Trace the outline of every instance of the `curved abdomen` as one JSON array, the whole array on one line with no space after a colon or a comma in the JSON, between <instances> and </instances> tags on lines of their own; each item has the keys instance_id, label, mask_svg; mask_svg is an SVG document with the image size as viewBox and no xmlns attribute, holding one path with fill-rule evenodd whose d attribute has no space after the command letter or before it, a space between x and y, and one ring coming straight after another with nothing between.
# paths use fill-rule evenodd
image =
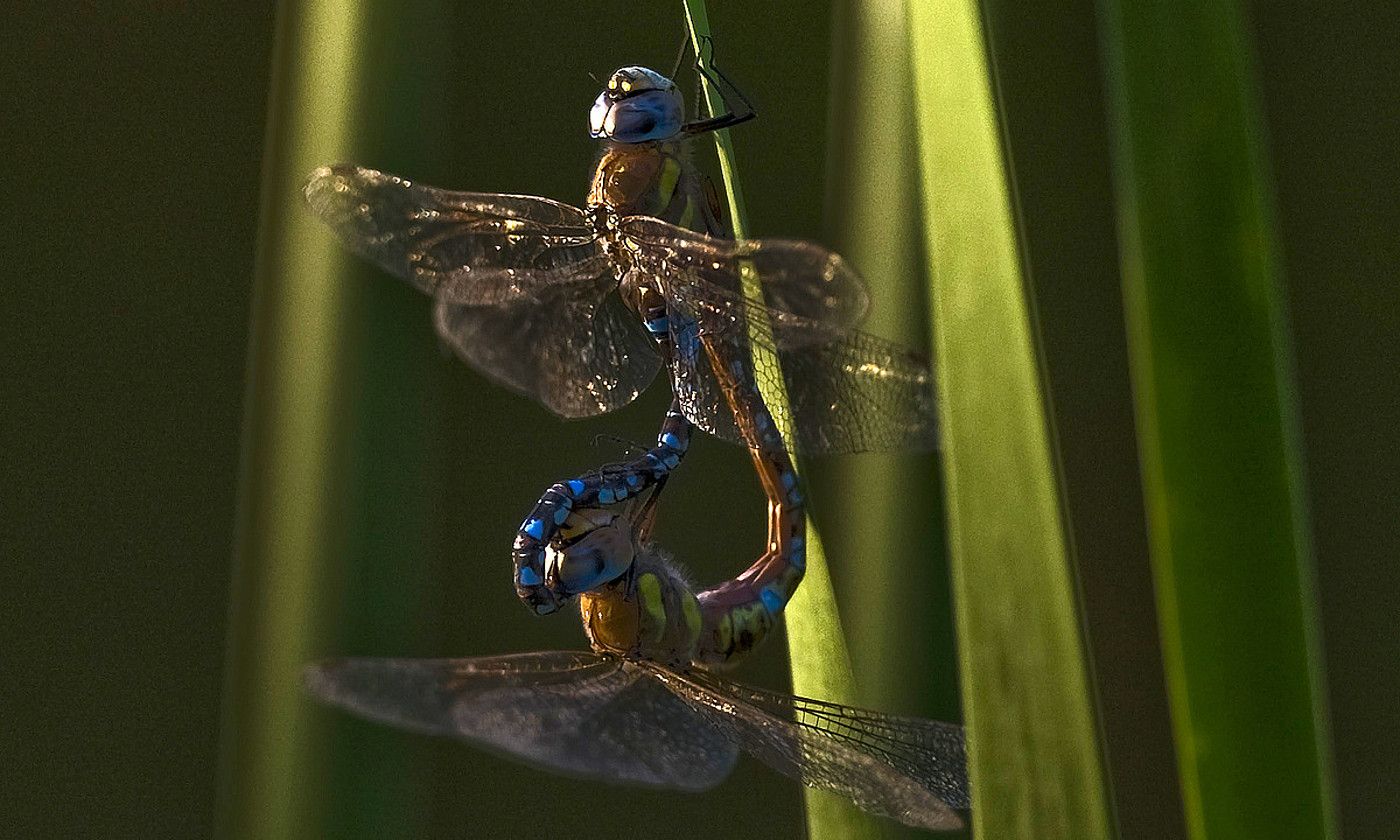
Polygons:
<instances>
[{"instance_id":1,"label":"curved abdomen","mask_svg":"<svg viewBox=\"0 0 1400 840\"><path fill-rule=\"evenodd\" d=\"M806 556L804 500L795 469L756 382L750 374L749 360L726 360L723 346L701 339L740 428L750 444L750 453L768 501L768 536L765 552L738 577L697 594L703 627L694 661L710 667L724 667L735 663L752 650L769 633L804 577ZM739 377L746 379L741 387Z\"/></svg>"}]
</instances>

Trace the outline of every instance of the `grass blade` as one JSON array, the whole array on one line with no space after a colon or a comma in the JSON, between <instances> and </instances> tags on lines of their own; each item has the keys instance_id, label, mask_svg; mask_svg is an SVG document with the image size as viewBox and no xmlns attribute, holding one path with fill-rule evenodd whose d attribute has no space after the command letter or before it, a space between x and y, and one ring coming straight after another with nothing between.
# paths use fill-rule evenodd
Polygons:
<instances>
[{"instance_id":1,"label":"grass blade","mask_svg":"<svg viewBox=\"0 0 1400 840\"><path fill-rule=\"evenodd\" d=\"M1111 835L1110 805L1098 742L1090 674L1077 612L1075 579L1063 528L1055 456L1037 357L1034 319L1020 265L1010 183L1003 161L993 84L977 4L968 0L909 1L927 241L933 278L931 295L937 373L943 412L946 503L977 834L989 838L1099 838Z\"/></svg>"},{"instance_id":2,"label":"grass blade","mask_svg":"<svg viewBox=\"0 0 1400 840\"><path fill-rule=\"evenodd\" d=\"M839 517L840 531L828 535L827 554L837 569L837 583L848 609L868 618L852 623L846 630L865 703L878 708L909 708L942 719L955 719L960 712L942 527L936 455L880 452L814 464L808 474L833 491L819 512L823 518ZM872 295L865 328L910 347L928 346L928 331L919 183L909 175L918 166L904 4L887 0L841 0L833 30L827 210L834 248L859 269ZM925 680L910 680L910 668L933 677Z\"/></svg>"},{"instance_id":3,"label":"grass blade","mask_svg":"<svg viewBox=\"0 0 1400 840\"><path fill-rule=\"evenodd\" d=\"M809 516L807 524L807 565L803 584L784 612L794 693L838 702L855 703L854 680L832 583L818 534ZM813 839L874 837L877 830L873 819L842 799L828 793L806 789L809 837ZM733 149L727 130L712 131L736 238L746 235L746 217ZM709 19L704 0L683 0L694 53L704 61L710 55L701 43L710 37ZM763 393L775 421L791 415L786 409L786 393ZM727 108L718 92L705 79L703 87L710 113L723 114ZM750 319L751 328L761 329L767 325L756 324Z\"/></svg>"},{"instance_id":4,"label":"grass blade","mask_svg":"<svg viewBox=\"0 0 1400 840\"><path fill-rule=\"evenodd\" d=\"M845 630L862 705L946 720L961 719L946 550L937 457L934 453L878 452L811 463L807 475L817 498L815 520L841 523L825 535L827 556L848 621ZM872 297L864 328L910 347L928 346L924 247L919 183L915 177L917 155L907 21L902 0L838 0L833 10L829 72L828 147L825 212L831 245L861 272ZM882 837L916 837L914 828L900 831L882 825Z\"/></svg>"},{"instance_id":5,"label":"grass blade","mask_svg":"<svg viewBox=\"0 0 1400 840\"><path fill-rule=\"evenodd\" d=\"M1277 250L1240 9L1234 2L1194 2L1174 5L1170 14L1144 3L1102 0L1120 219L1124 287L1152 551L1167 673L1189 831L1194 838L1312 838L1332 836L1333 823L1325 720L1287 344L1282 318Z\"/></svg>"},{"instance_id":6,"label":"grass blade","mask_svg":"<svg viewBox=\"0 0 1400 840\"><path fill-rule=\"evenodd\" d=\"M262 192L239 499L234 594L225 695L219 825L221 837L290 838L317 834L332 786L322 754L326 736L300 687L300 668L317 654L334 624L334 615L316 607L337 553L336 509L346 424L340 386L347 367L346 332L354 309L352 288L345 280L351 261L300 204L300 184L315 165L351 156L359 113L355 104L365 50L365 5L327 0L290 0L279 7Z\"/></svg>"}]
</instances>

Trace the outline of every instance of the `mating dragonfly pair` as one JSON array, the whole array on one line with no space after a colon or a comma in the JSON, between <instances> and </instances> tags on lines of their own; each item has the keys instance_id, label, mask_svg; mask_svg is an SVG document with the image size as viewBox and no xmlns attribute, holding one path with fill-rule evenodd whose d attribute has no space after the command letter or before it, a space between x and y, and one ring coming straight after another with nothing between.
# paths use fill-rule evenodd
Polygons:
<instances>
[{"instance_id":1,"label":"mating dragonfly pair","mask_svg":"<svg viewBox=\"0 0 1400 840\"><path fill-rule=\"evenodd\" d=\"M592 651L446 660L354 659L322 663L308 669L308 685L319 697L368 717L416 730L448 734L503 750L528 762L577 775L688 790L708 789L729 774L740 748L809 785L836 791L874 812L927 828L955 828L968 801L962 731L954 725L886 715L743 687L713 672L741 660L772 628L803 577L805 558L803 499L788 451L817 454L934 447L936 433L930 375L924 359L856 329L868 301L861 281L839 256L810 242L734 239L708 181L690 165L682 149L686 138L747 119L751 110L685 123L683 99L671 79L642 67L623 67L613 74L589 114L591 135L605 141L584 209L538 197L445 191L349 164L318 169L304 189L309 206L351 249L434 297L436 331L469 365L567 418L600 414L628 404L665 366L674 394L655 447L636 459L556 484L543 495L516 535L513 553L516 591L537 613L549 613L577 596ZM768 549L739 577L696 592L648 540L659 494L686 452L694 426L749 448L769 502ZM780 392L788 398L772 412L763 395Z\"/></svg>"}]
</instances>

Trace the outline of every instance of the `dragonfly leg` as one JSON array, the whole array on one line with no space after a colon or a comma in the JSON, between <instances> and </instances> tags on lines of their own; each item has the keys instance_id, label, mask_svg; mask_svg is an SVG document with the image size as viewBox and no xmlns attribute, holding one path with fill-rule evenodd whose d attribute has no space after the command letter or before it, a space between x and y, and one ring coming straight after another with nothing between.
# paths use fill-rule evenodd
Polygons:
<instances>
[{"instance_id":1,"label":"dragonfly leg","mask_svg":"<svg viewBox=\"0 0 1400 840\"><path fill-rule=\"evenodd\" d=\"M678 467L690 443L692 427L674 400L659 431L656 446L632 461L608 465L592 473L552 485L542 496L517 531L512 552L516 590L519 597L539 615L554 612L569 598L603 581L594 579L614 572L621 546L597 536L589 545L578 545L574 564L567 563L574 545L588 538L588 533L611 522L591 516L591 512L622 503L633 502L644 493L650 492L640 505L630 504L626 531L630 545L634 517L642 517L644 532L651 524L657 494L672 470ZM547 568L547 553L552 548L565 560ZM579 573L584 565L597 571L590 576ZM565 531L582 532L582 537Z\"/></svg>"},{"instance_id":2,"label":"dragonfly leg","mask_svg":"<svg viewBox=\"0 0 1400 840\"><path fill-rule=\"evenodd\" d=\"M691 136L732 126L751 120L757 115L751 102L733 82L728 79L714 62L714 41L707 36L702 39L702 53L697 54L695 65L698 87L702 78L718 92L727 109L726 113L688 123L681 128L686 134ZM697 103L705 102L703 96L697 92ZM708 47L709 57L703 56L703 49Z\"/></svg>"},{"instance_id":3,"label":"dragonfly leg","mask_svg":"<svg viewBox=\"0 0 1400 840\"><path fill-rule=\"evenodd\" d=\"M669 477L669 473L657 480L652 491L642 503L635 517L635 539L638 545L649 544L651 531L654 525L658 499Z\"/></svg>"}]
</instances>

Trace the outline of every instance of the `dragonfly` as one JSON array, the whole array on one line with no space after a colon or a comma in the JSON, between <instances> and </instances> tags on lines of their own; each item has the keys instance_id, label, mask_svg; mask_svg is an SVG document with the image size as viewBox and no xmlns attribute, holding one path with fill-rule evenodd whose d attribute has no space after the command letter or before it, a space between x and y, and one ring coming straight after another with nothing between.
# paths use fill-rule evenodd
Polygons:
<instances>
[{"instance_id":1,"label":"dragonfly","mask_svg":"<svg viewBox=\"0 0 1400 840\"><path fill-rule=\"evenodd\" d=\"M540 615L556 610L572 593L557 588L545 573L545 552L572 507L611 503L663 483L684 457L689 424L754 450L828 454L881 450L929 450L937 443L934 401L928 364L924 357L857 329L870 299L861 278L840 256L814 243L774 239L735 240L711 184L689 161L685 143L697 135L751 119L753 110L727 79L707 76L743 104L723 115L685 122L682 96L673 80L643 66L615 70L590 110L590 134L604 143L583 209L541 197L442 190L357 165L343 164L317 169L303 190L309 207L350 249L434 297L434 325L445 343L483 374L566 417L587 417L628 405L666 366L674 397L656 449L631 472L595 473L555 484L519 528L513 553L517 594ZM788 398L771 413L763 395L781 389Z\"/></svg>"},{"instance_id":2,"label":"dragonfly","mask_svg":"<svg viewBox=\"0 0 1400 840\"><path fill-rule=\"evenodd\" d=\"M748 392L786 390L789 402L775 419L792 434L784 444L798 453L833 454L883 450L932 450L936 444L934 400L928 362L923 356L857 329L870 300L862 279L840 256L815 243L780 239L734 240L712 184L689 160L688 139L751 118L747 104L717 117L685 122L683 98L673 80L643 66L616 69L591 107L589 134L603 143L583 209L543 197L444 190L353 164L317 168L303 188L308 207L349 249L433 297L435 328L446 344L482 374L569 419L599 415L631 403L665 365L685 418L713 435L748 446L716 368L750 367L738 384ZM746 289L745 276L758 277L759 290ZM772 326L760 336L750 326L759 321Z\"/></svg>"},{"instance_id":3,"label":"dragonfly","mask_svg":"<svg viewBox=\"0 0 1400 840\"><path fill-rule=\"evenodd\" d=\"M798 531L735 578L699 592L647 537L658 493L654 487L617 504L571 508L549 553L552 575L586 590L579 596L580 614L591 651L559 651L454 659L354 658L323 661L306 668L305 685L320 699L364 717L412 731L454 737L544 769L578 777L693 792L712 788L729 775L741 750L808 786L841 794L865 810L917 827L938 830L959 828L969 801L964 734L959 725L882 713L745 686L719 673L741 662L767 636L802 578L806 554ZM782 487L786 460L780 455L757 460L765 487ZM602 468L625 474L629 464Z\"/></svg>"}]
</instances>

